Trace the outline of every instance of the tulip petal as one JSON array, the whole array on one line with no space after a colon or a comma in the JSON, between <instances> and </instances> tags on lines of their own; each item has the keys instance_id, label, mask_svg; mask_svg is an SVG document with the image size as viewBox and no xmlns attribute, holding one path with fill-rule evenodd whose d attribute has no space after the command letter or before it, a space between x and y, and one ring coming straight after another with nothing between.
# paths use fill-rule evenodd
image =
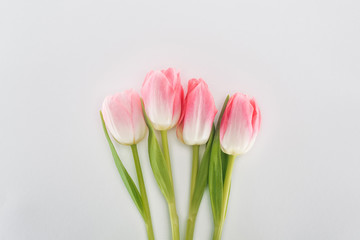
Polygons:
<instances>
[{"instance_id":1,"label":"tulip petal","mask_svg":"<svg viewBox=\"0 0 360 240\"><path fill-rule=\"evenodd\" d=\"M238 93L232 96L226 109L221 124L220 134L222 150L226 153L232 155L236 155L244 153L249 149L253 135L253 129L252 125L253 121L256 125L258 120L253 120L254 107L250 102L249 96L242 94Z\"/></svg>"},{"instance_id":2,"label":"tulip petal","mask_svg":"<svg viewBox=\"0 0 360 240\"><path fill-rule=\"evenodd\" d=\"M169 68L166 70L161 70L161 71L165 76L167 79L171 87L174 88L176 80L176 76L175 71L173 68Z\"/></svg>"},{"instance_id":3,"label":"tulip petal","mask_svg":"<svg viewBox=\"0 0 360 240\"><path fill-rule=\"evenodd\" d=\"M133 129L129 111L122 103L123 96L121 94L117 94L114 96L110 96L105 99L103 105L102 111L104 116L104 120L111 134L115 140L122 144L132 144L133 136Z\"/></svg>"},{"instance_id":4,"label":"tulip petal","mask_svg":"<svg viewBox=\"0 0 360 240\"><path fill-rule=\"evenodd\" d=\"M147 127L145 122L144 119L141 107L141 101L139 95L136 93L131 95L131 113L133 126L134 136L134 142L137 141L141 141L145 136L147 132Z\"/></svg>"},{"instance_id":5,"label":"tulip petal","mask_svg":"<svg viewBox=\"0 0 360 240\"><path fill-rule=\"evenodd\" d=\"M171 125L172 119L172 106L174 97L172 88L167 79L163 73L157 71L153 73L150 77L151 80L145 83L142 89L142 93L145 104L146 111L150 119L153 123L156 129L160 129L169 125ZM143 91L144 89L149 91ZM168 110L171 109L171 111Z\"/></svg>"},{"instance_id":6,"label":"tulip petal","mask_svg":"<svg viewBox=\"0 0 360 240\"><path fill-rule=\"evenodd\" d=\"M146 136L147 128L142 115L141 109L140 96L132 89L127 91L110 96L106 97L103 103L102 109L104 120L109 131L116 141L122 144L129 145L135 144L140 141Z\"/></svg>"},{"instance_id":7,"label":"tulip petal","mask_svg":"<svg viewBox=\"0 0 360 240\"><path fill-rule=\"evenodd\" d=\"M175 73L174 69L170 68L169 69L160 71L152 71L148 73L143 84L141 92L143 97L147 114L155 129L160 130L166 130L175 126L178 122L181 114L181 110L183 103L183 90L181 84L180 77L179 73Z\"/></svg>"},{"instance_id":8,"label":"tulip petal","mask_svg":"<svg viewBox=\"0 0 360 240\"><path fill-rule=\"evenodd\" d=\"M175 82L174 94L173 111L172 122L171 127L175 126L179 121L181 116L184 103L184 92L182 87L180 78L180 74L178 72Z\"/></svg>"},{"instance_id":9,"label":"tulip petal","mask_svg":"<svg viewBox=\"0 0 360 240\"><path fill-rule=\"evenodd\" d=\"M217 111L215 105L213 98L205 82L201 79L191 79L188 84L188 93L185 100L184 109L184 113L181 125L182 125L182 135L185 143L191 145L200 145L206 143L210 135L212 124Z\"/></svg>"},{"instance_id":10,"label":"tulip petal","mask_svg":"<svg viewBox=\"0 0 360 240\"><path fill-rule=\"evenodd\" d=\"M250 101L250 103L253 107L254 109L252 117L252 125L253 133L250 141L246 149L245 148L245 152L249 151L252 147L255 141L260 127L261 121L261 115L260 110L254 98L253 97Z\"/></svg>"}]
</instances>

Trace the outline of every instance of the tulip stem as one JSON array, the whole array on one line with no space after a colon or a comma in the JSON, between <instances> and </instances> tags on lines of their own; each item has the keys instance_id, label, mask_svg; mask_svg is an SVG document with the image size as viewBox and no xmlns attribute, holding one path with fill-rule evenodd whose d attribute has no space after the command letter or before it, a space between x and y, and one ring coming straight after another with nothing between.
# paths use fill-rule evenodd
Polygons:
<instances>
[{"instance_id":1,"label":"tulip stem","mask_svg":"<svg viewBox=\"0 0 360 240\"><path fill-rule=\"evenodd\" d=\"M162 143L164 156L165 158L169 173L170 173L171 182L173 182L171 166L170 159L168 143L167 132L166 130L162 130L160 131L161 135Z\"/></svg>"},{"instance_id":2,"label":"tulip stem","mask_svg":"<svg viewBox=\"0 0 360 240\"><path fill-rule=\"evenodd\" d=\"M143 177L140 163L138 154L137 145L133 144L131 147L135 164L136 170L137 175L139 184L140 192L143 204L144 210L144 221L145 221L148 238L150 240L154 240L154 235L151 217L149 205L144 181Z\"/></svg>"},{"instance_id":3,"label":"tulip stem","mask_svg":"<svg viewBox=\"0 0 360 240\"><path fill-rule=\"evenodd\" d=\"M196 213L194 214L188 216L188 217L186 229L186 233L185 240L192 240L193 238L195 225Z\"/></svg>"},{"instance_id":4,"label":"tulip stem","mask_svg":"<svg viewBox=\"0 0 360 240\"><path fill-rule=\"evenodd\" d=\"M168 205L170 217L171 222L172 238L174 240L178 240L180 239L179 226L179 221L176 208L175 200L174 200L170 202L169 201Z\"/></svg>"},{"instance_id":5,"label":"tulip stem","mask_svg":"<svg viewBox=\"0 0 360 240\"><path fill-rule=\"evenodd\" d=\"M193 195L196 182L197 172L198 172L199 158L199 145L193 145L193 153L192 170L191 180L190 193L190 207L191 205L192 197Z\"/></svg>"},{"instance_id":6,"label":"tulip stem","mask_svg":"<svg viewBox=\"0 0 360 240\"><path fill-rule=\"evenodd\" d=\"M226 215L227 208L231 183L231 179L234 163L234 161L236 157L235 155L229 155L228 162L226 170L224 183L223 190L222 202L221 213L220 221L215 225L214 231L213 240L220 240L221 238L222 231Z\"/></svg>"},{"instance_id":7,"label":"tulip stem","mask_svg":"<svg viewBox=\"0 0 360 240\"><path fill-rule=\"evenodd\" d=\"M168 205L170 217L171 224L172 236L173 240L178 240L180 239L179 226L179 222L177 213L175 200L175 196L174 195L172 199L168 201ZM167 132L166 130L160 130L162 142L164 157L166 162L170 177L171 184L174 191L174 189L173 180L171 166L169 151L168 143Z\"/></svg>"},{"instance_id":8,"label":"tulip stem","mask_svg":"<svg viewBox=\"0 0 360 240\"><path fill-rule=\"evenodd\" d=\"M192 202L192 200L196 183L196 179L198 170L199 160L199 145L193 145L193 152L192 171L191 180L190 191L189 210L187 223L186 232L186 240L192 240L195 226L196 212L193 211Z\"/></svg>"}]
</instances>

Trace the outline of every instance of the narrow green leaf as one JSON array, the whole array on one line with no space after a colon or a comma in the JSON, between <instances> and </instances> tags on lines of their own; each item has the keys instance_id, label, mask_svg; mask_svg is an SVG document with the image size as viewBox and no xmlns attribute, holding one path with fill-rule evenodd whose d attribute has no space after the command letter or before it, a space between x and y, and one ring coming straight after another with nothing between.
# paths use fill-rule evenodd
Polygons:
<instances>
[{"instance_id":1,"label":"narrow green leaf","mask_svg":"<svg viewBox=\"0 0 360 240\"><path fill-rule=\"evenodd\" d=\"M103 116L101 111L100 110L100 115L102 122L104 132L110 148L115 162L115 164L126 187L131 197L143 218L144 218L144 213L143 204L140 193L139 192L134 182L128 173L126 169L120 159L112 142L107 131L106 126L104 122Z\"/></svg>"},{"instance_id":2,"label":"narrow green leaf","mask_svg":"<svg viewBox=\"0 0 360 240\"><path fill-rule=\"evenodd\" d=\"M222 150L221 153L222 166L223 182L225 179L225 175L227 168L228 163L228 159L229 155L225 153Z\"/></svg>"},{"instance_id":3,"label":"narrow green leaf","mask_svg":"<svg viewBox=\"0 0 360 240\"><path fill-rule=\"evenodd\" d=\"M221 113L218 120L217 125L211 150L210 162L209 167L209 190L214 220L214 223L218 223L221 219L222 202L223 194L223 173L221 156L220 137L220 127L221 119L226 107L227 103L229 99L228 95L223 105Z\"/></svg>"},{"instance_id":4,"label":"narrow green leaf","mask_svg":"<svg viewBox=\"0 0 360 240\"><path fill-rule=\"evenodd\" d=\"M212 130L203 155L198 172L196 179L196 181L193 195L190 208L191 208L191 213L196 216L206 187L208 182L209 166L210 156L211 152L211 148L214 136L215 131L215 127L213 126Z\"/></svg>"},{"instance_id":5,"label":"narrow green leaf","mask_svg":"<svg viewBox=\"0 0 360 240\"><path fill-rule=\"evenodd\" d=\"M222 150L221 152L221 156L222 166L223 182L225 179L225 174L227 170L228 162L229 155L225 153ZM230 191L229 189L227 201L226 205L225 216L226 217L227 210L229 198L230 192Z\"/></svg>"},{"instance_id":6,"label":"narrow green leaf","mask_svg":"<svg viewBox=\"0 0 360 240\"><path fill-rule=\"evenodd\" d=\"M153 172L155 178L158 184L161 191L168 202L173 200L174 196L174 192L171 179L171 174L168 169L166 161L163 153L157 140L154 128L145 111L144 105L142 99L141 101L144 118L149 130L148 145L148 150L150 162Z\"/></svg>"}]
</instances>

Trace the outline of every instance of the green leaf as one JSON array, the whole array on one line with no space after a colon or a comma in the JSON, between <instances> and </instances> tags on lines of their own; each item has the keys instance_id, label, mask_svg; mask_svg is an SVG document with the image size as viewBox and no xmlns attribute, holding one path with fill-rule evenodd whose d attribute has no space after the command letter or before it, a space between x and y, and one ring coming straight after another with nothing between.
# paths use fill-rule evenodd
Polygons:
<instances>
[{"instance_id":1,"label":"green leaf","mask_svg":"<svg viewBox=\"0 0 360 240\"><path fill-rule=\"evenodd\" d=\"M198 172L196 179L196 181L193 195L190 208L191 208L191 214L196 215L198 211L203 195L204 192L208 182L209 166L212 142L214 137L215 127L213 126L212 130L203 155Z\"/></svg>"},{"instance_id":2,"label":"green leaf","mask_svg":"<svg viewBox=\"0 0 360 240\"><path fill-rule=\"evenodd\" d=\"M139 192L134 182L128 173L126 169L120 159L112 142L107 131L106 126L104 122L103 116L101 110L100 113L104 132L110 148L115 162L115 164L126 187L131 197L143 218L144 218L144 213L143 204L140 193Z\"/></svg>"},{"instance_id":3,"label":"green leaf","mask_svg":"<svg viewBox=\"0 0 360 240\"><path fill-rule=\"evenodd\" d=\"M148 145L148 150L150 162L154 176L157 182L162 193L168 202L173 201L174 199L174 191L171 179L171 174L168 167L163 153L157 140L154 128L145 111L144 104L142 100L141 101L144 118L149 130Z\"/></svg>"},{"instance_id":4,"label":"green leaf","mask_svg":"<svg viewBox=\"0 0 360 240\"><path fill-rule=\"evenodd\" d=\"M223 105L221 113L218 120L214 138L212 145L211 152L209 168L209 190L212 209L214 221L214 223L218 223L221 219L221 213L223 193L223 174L221 154L220 139L220 129L221 119L226 107L227 103L229 99L228 95Z\"/></svg>"},{"instance_id":5,"label":"green leaf","mask_svg":"<svg viewBox=\"0 0 360 240\"><path fill-rule=\"evenodd\" d=\"M225 180L225 176L227 169L228 163L228 159L230 155L227 154L222 151L221 152L222 167L223 181ZM225 218L226 216L227 210L229 198L230 192L230 191L229 189L227 200L225 214Z\"/></svg>"},{"instance_id":6,"label":"green leaf","mask_svg":"<svg viewBox=\"0 0 360 240\"><path fill-rule=\"evenodd\" d=\"M221 153L222 166L223 182L225 179L225 175L227 168L228 163L228 159L229 155L225 153L222 150Z\"/></svg>"}]
</instances>

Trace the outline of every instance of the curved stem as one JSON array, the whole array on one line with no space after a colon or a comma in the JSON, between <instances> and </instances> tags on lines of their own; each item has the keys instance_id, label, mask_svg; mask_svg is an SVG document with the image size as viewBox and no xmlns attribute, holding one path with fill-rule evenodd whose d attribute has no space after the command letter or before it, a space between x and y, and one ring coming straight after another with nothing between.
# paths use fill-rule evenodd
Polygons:
<instances>
[{"instance_id":1,"label":"curved stem","mask_svg":"<svg viewBox=\"0 0 360 240\"><path fill-rule=\"evenodd\" d=\"M138 154L137 145L133 144L131 147L135 164L136 170L137 175L139 184L140 192L143 204L144 210L144 221L145 221L148 238L150 240L154 240L154 235L151 217L149 205L144 181L143 177L140 163Z\"/></svg>"},{"instance_id":2,"label":"curved stem","mask_svg":"<svg viewBox=\"0 0 360 240\"><path fill-rule=\"evenodd\" d=\"M221 237L223 226L225 219L230 190L231 182L231 177L234 164L234 159L235 161L236 156L232 155L230 155L228 159L227 169L226 170L224 183L223 192L222 204L221 211L221 216L220 220L215 226L214 231L213 240L217 240L221 239Z\"/></svg>"}]
</instances>

